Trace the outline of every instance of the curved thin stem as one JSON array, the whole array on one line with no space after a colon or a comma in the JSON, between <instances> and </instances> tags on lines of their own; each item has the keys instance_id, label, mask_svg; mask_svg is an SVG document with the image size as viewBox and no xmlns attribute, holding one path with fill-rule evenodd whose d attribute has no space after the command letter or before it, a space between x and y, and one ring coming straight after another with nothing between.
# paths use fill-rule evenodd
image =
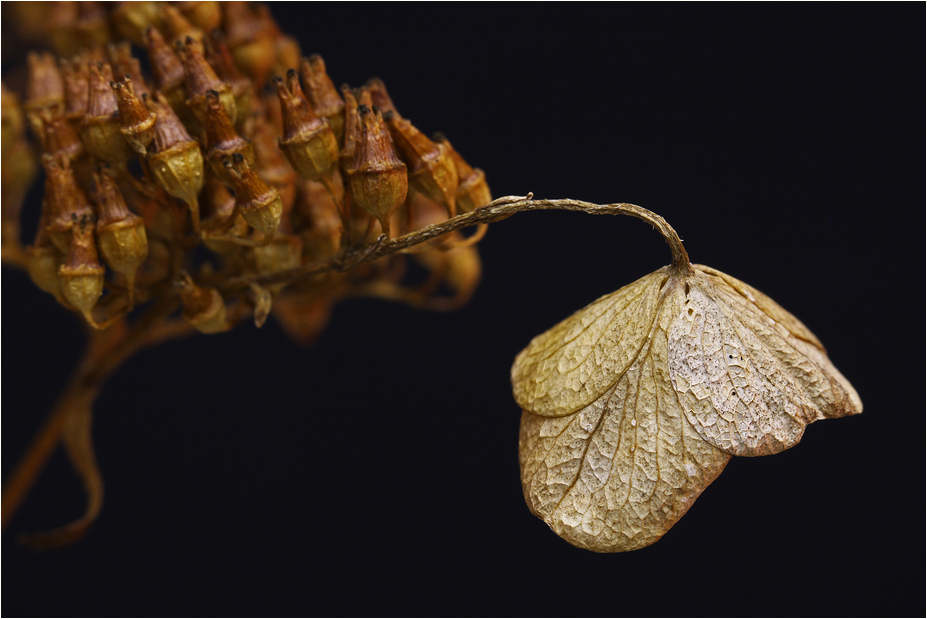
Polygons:
<instances>
[{"instance_id":1,"label":"curved thin stem","mask_svg":"<svg viewBox=\"0 0 927 619\"><path fill-rule=\"evenodd\" d=\"M528 196L508 196L500 198L481 208L388 240L382 235L374 245L342 252L331 258L310 263L297 268L261 275L247 275L228 280L223 287L223 291L230 291L254 283L262 285L288 283L321 273L346 271L358 264L374 260L465 227L503 220L518 212L542 210L567 210L599 215L627 215L643 220L656 228L670 247L673 267L685 270L690 270L688 255L676 231L660 216L640 206L624 203L601 205L570 199L549 200L543 199L535 200L530 193Z\"/></svg>"}]
</instances>

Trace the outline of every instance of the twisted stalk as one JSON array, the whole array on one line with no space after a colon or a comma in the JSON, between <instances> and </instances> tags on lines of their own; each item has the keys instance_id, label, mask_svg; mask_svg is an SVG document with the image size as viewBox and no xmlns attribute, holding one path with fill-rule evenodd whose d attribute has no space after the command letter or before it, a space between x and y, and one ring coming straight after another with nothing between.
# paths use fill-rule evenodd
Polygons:
<instances>
[{"instance_id":1,"label":"twisted stalk","mask_svg":"<svg viewBox=\"0 0 927 619\"><path fill-rule=\"evenodd\" d=\"M660 216L640 206L624 203L601 205L570 199L549 200L545 199L536 200L530 192L527 196L508 196L499 198L481 208L391 239L382 234L373 245L343 251L335 256L290 269L268 274L252 274L229 279L219 288L225 292L232 292L248 285L287 284L321 273L346 271L359 264L372 261L466 227L500 221L518 212L544 210L560 210L577 211L597 215L625 215L634 217L653 225L661 234L671 250L673 267L689 270L689 258L676 231Z\"/></svg>"}]
</instances>

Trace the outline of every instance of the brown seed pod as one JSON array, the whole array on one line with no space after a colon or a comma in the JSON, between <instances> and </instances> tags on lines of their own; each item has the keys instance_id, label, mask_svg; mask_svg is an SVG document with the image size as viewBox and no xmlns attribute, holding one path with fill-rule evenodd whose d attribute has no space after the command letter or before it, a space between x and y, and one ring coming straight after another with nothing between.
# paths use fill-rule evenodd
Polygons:
<instances>
[{"instance_id":1,"label":"brown seed pod","mask_svg":"<svg viewBox=\"0 0 927 619\"><path fill-rule=\"evenodd\" d=\"M344 130L344 114L345 104L327 73L324 61L320 55L315 54L307 58L303 58L300 65L300 71L305 94L315 114L328 120L339 144L343 142Z\"/></svg>"},{"instance_id":2,"label":"brown seed pod","mask_svg":"<svg viewBox=\"0 0 927 619\"><path fill-rule=\"evenodd\" d=\"M405 200L408 189L407 167L398 157L380 112L361 105L357 110L361 125L355 148L355 159L347 174L353 200L367 212L377 218L385 235L390 236L390 218L394 210Z\"/></svg>"},{"instance_id":3,"label":"brown seed pod","mask_svg":"<svg viewBox=\"0 0 927 619\"><path fill-rule=\"evenodd\" d=\"M226 158L223 163L228 171L228 175L233 181L233 189L236 195L236 201L239 212L254 229L268 237L273 237L279 227L283 211L281 198L276 190L265 183L251 168L243 155L236 153L230 159Z\"/></svg>"},{"instance_id":4,"label":"brown seed pod","mask_svg":"<svg viewBox=\"0 0 927 619\"><path fill-rule=\"evenodd\" d=\"M92 218L93 210L90 202L83 190L78 185L66 153L60 152L54 155L46 154L42 155L42 163L46 173L42 220L45 224L50 239L61 253L67 253L71 244L72 228L75 221Z\"/></svg>"},{"instance_id":5,"label":"brown seed pod","mask_svg":"<svg viewBox=\"0 0 927 619\"><path fill-rule=\"evenodd\" d=\"M214 29L206 40L205 57L214 70L219 79L230 86L235 100L236 114L236 124L240 126L251 114L252 106L251 100L254 95L254 87L251 82L238 68L227 46L224 33L218 29Z\"/></svg>"},{"instance_id":6,"label":"brown seed pod","mask_svg":"<svg viewBox=\"0 0 927 619\"><path fill-rule=\"evenodd\" d=\"M339 149L335 135L329 122L314 113L299 84L299 80L295 70L289 70L285 81L278 76L274 80L282 110L283 122L283 135L279 140L280 147L296 172L305 178L317 181L330 175L338 160Z\"/></svg>"},{"instance_id":7,"label":"brown seed pod","mask_svg":"<svg viewBox=\"0 0 927 619\"><path fill-rule=\"evenodd\" d=\"M365 84L365 88L370 94L373 105L377 106L385 116L386 112L391 112L395 115L401 118L401 116L396 109L388 92L383 81L377 77L369 79Z\"/></svg>"},{"instance_id":8,"label":"brown seed pod","mask_svg":"<svg viewBox=\"0 0 927 619\"><path fill-rule=\"evenodd\" d=\"M168 3L161 3L159 7L163 25L169 41L172 45L182 44L196 48L202 53L205 32L190 22L178 8Z\"/></svg>"},{"instance_id":9,"label":"brown seed pod","mask_svg":"<svg viewBox=\"0 0 927 619\"><path fill-rule=\"evenodd\" d=\"M231 123L234 124L237 113L234 94L230 85L220 80L216 73L207 61L201 46L192 45L192 40L188 37L184 43L177 43L177 49L183 61L185 73L185 81L187 96L186 105L195 115L200 124L205 125L208 105L206 100L209 92L214 92L218 94L222 105Z\"/></svg>"},{"instance_id":10,"label":"brown seed pod","mask_svg":"<svg viewBox=\"0 0 927 619\"><path fill-rule=\"evenodd\" d=\"M222 22L222 15L220 3L213 0L205 1L183 1L175 2L174 4L188 21L203 31L208 33L220 27Z\"/></svg>"},{"instance_id":11,"label":"brown seed pod","mask_svg":"<svg viewBox=\"0 0 927 619\"><path fill-rule=\"evenodd\" d=\"M117 99L110 85L113 81L111 68L108 63L90 63L89 69L90 77L90 93L87 113L80 122L80 131L83 142L90 154L118 169L125 169L127 163L132 154L132 149L123 134L119 116Z\"/></svg>"},{"instance_id":12,"label":"brown seed pod","mask_svg":"<svg viewBox=\"0 0 927 619\"><path fill-rule=\"evenodd\" d=\"M140 47L145 47L147 43L146 32L149 27L159 28L163 27L161 16L158 6L161 2L149 1L127 1L117 3L110 16L113 25L119 35L129 40Z\"/></svg>"},{"instance_id":13,"label":"brown seed pod","mask_svg":"<svg viewBox=\"0 0 927 619\"><path fill-rule=\"evenodd\" d=\"M72 163L78 160L86 151L83 143L67 118L62 115L52 116L52 112L46 109L39 113L44 126L43 150L48 154L64 153Z\"/></svg>"},{"instance_id":14,"label":"brown seed pod","mask_svg":"<svg viewBox=\"0 0 927 619\"><path fill-rule=\"evenodd\" d=\"M338 205L323 185L314 181L300 180L294 212L294 217L297 221L297 228L303 237L304 243L303 257L309 261L332 257L338 252L341 234L342 220Z\"/></svg>"},{"instance_id":15,"label":"brown seed pod","mask_svg":"<svg viewBox=\"0 0 927 619\"><path fill-rule=\"evenodd\" d=\"M274 63L271 68L269 75L285 75L288 70L299 66L302 58L302 54L299 42L294 38L279 31L275 38L276 50Z\"/></svg>"},{"instance_id":16,"label":"brown seed pod","mask_svg":"<svg viewBox=\"0 0 927 619\"><path fill-rule=\"evenodd\" d=\"M225 29L230 50L238 66L257 84L264 84L275 61L276 49L275 35L279 30L270 15L266 6L258 6L255 11L249 2L236 1L224 3L225 15Z\"/></svg>"},{"instance_id":17,"label":"brown seed pod","mask_svg":"<svg viewBox=\"0 0 927 619\"><path fill-rule=\"evenodd\" d=\"M148 155L149 168L156 181L168 194L185 202L189 207L195 231L199 231L199 211L197 197L204 184L203 157L198 143L193 140L167 102L159 93L155 93L150 103L157 116L154 128L154 136Z\"/></svg>"},{"instance_id":18,"label":"brown seed pod","mask_svg":"<svg viewBox=\"0 0 927 619\"><path fill-rule=\"evenodd\" d=\"M483 170L471 167L455 149L443 134L438 133L433 136L435 142L446 147L454 163L458 178L458 184L455 198L458 209L461 213L470 212L487 204L493 200Z\"/></svg>"},{"instance_id":19,"label":"brown seed pod","mask_svg":"<svg viewBox=\"0 0 927 619\"><path fill-rule=\"evenodd\" d=\"M2 101L2 106L0 106L0 125L2 125L2 156L5 157L12 147L20 138L24 137L25 127L24 117L17 95L7 89L6 85L0 82L0 101Z\"/></svg>"},{"instance_id":20,"label":"brown seed pod","mask_svg":"<svg viewBox=\"0 0 927 619\"><path fill-rule=\"evenodd\" d=\"M251 248L251 253L257 273L262 274L273 273L298 267L301 263L303 248L303 241L299 236L289 235L278 235L267 245ZM284 288L286 284L272 284L267 287L276 295Z\"/></svg>"},{"instance_id":21,"label":"brown seed pod","mask_svg":"<svg viewBox=\"0 0 927 619\"><path fill-rule=\"evenodd\" d=\"M57 250L51 241L47 233L45 220L47 213L43 210L42 219L39 223L33 244L25 248L26 260L26 267L31 280L40 289L54 296L60 303L62 299L58 279L58 270L63 260L63 254Z\"/></svg>"},{"instance_id":22,"label":"brown seed pod","mask_svg":"<svg viewBox=\"0 0 927 619\"><path fill-rule=\"evenodd\" d=\"M235 154L241 154L250 166L254 165L255 159L253 147L249 141L241 137L236 131L221 101L220 93L211 90L206 97L206 158L217 177L228 186L234 186L234 181L229 175L226 168L223 164L223 160L231 157Z\"/></svg>"},{"instance_id":23,"label":"brown seed pod","mask_svg":"<svg viewBox=\"0 0 927 619\"><path fill-rule=\"evenodd\" d=\"M447 147L431 141L408 121L392 113L387 112L384 117L400 157L409 167L409 184L430 199L444 205L450 218L456 214L456 193L458 182L456 168Z\"/></svg>"},{"instance_id":24,"label":"brown seed pod","mask_svg":"<svg viewBox=\"0 0 927 619\"><path fill-rule=\"evenodd\" d=\"M132 56L131 46L128 42L124 41L118 44L109 44L106 49L108 58L113 70L113 74L117 81L127 76L131 79L134 91L139 99L144 100L150 97L150 92L141 71L139 60Z\"/></svg>"},{"instance_id":25,"label":"brown seed pod","mask_svg":"<svg viewBox=\"0 0 927 619\"><path fill-rule=\"evenodd\" d=\"M99 328L92 315L92 311L102 294L104 282L105 269L100 265L93 233L92 216L85 216L80 218L75 218L75 223L70 241L67 257L58 270L59 287L62 295L67 302L83 315L88 324L95 328Z\"/></svg>"},{"instance_id":26,"label":"brown seed pod","mask_svg":"<svg viewBox=\"0 0 927 619\"><path fill-rule=\"evenodd\" d=\"M111 82L111 86L115 94L119 110L119 120L122 133L129 145L139 154L145 156L147 147L154 137L154 126L157 118L136 95L133 83L129 76L124 76L122 81Z\"/></svg>"},{"instance_id":27,"label":"brown seed pod","mask_svg":"<svg viewBox=\"0 0 927 619\"><path fill-rule=\"evenodd\" d=\"M344 135L343 146L339 155L339 167L343 175L353 165L354 155L360 123L358 113L357 115L358 102L351 88L345 84L341 88L343 98L345 102L344 117Z\"/></svg>"},{"instance_id":28,"label":"brown seed pod","mask_svg":"<svg viewBox=\"0 0 927 619\"><path fill-rule=\"evenodd\" d=\"M151 27L146 31L147 49L153 80L154 88L162 93L178 116L185 121L195 120L195 116L190 112L185 103L187 96L185 85L185 73L183 63L171 47L167 44L158 28Z\"/></svg>"},{"instance_id":29,"label":"brown seed pod","mask_svg":"<svg viewBox=\"0 0 927 619\"><path fill-rule=\"evenodd\" d=\"M199 331L205 334L212 334L227 331L230 327L226 317L226 309L224 301L218 290L212 287L198 287L187 274L183 273L174 284L183 304L183 316L185 320Z\"/></svg>"},{"instance_id":30,"label":"brown seed pod","mask_svg":"<svg viewBox=\"0 0 927 619\"><path fill-rule=\"evenodd\" d=\"M278 146L278 136L273 127L263 114L253 114L246 124L246 130L250 136L255 155L255 170L260 177L277 189L281 197L283 207L282 226L282 232L289 232L289 214L293 206L296 195L296 183L299 178Z\"/></svg>"},{"instance_id":31,"label":"brown seed pod","mask_svg":"<svg viewBox=\"0 0 927 619\"><path fill-rule=\"evenodd\" d=\"M65 99L64 82L59 72L55 58L51 53L42 53L30 52L27 56L27 78L26 95L24 106L27 112L47 108L56 108L63 109Z\"/></svg>"},{"instance_id":32,"label":"brown seed pod","mask_svg":"<svg viewBox=\"0 0 927 619\"><path fill-rule=\"evenodd\" d=\"M206 216L201 225L206 230L221 230L221 237L243 238L248 234L250 229L247 222L236 210L236 200L227 187L218 180L214 175L210 175L206 181L201 196L201 206ZM205 235L203 243L211 250L219 254L228 256L240 254L244 246L222 238Z\"/></svg>"},{"instance_id":33,"label":"brown seed pod","mask_svg":"<svg viewBox=\"0 0 927 619\"><path fill-rule=\"evenodd\" d=\"M59 61L60 73L62 77L65 96L65 117L76 125L86 113L89 105L89 73L88 66L90 59L88 54L79 54L71 59Z\"/></svg>"},{"instance_id":34,"label":"brown seed pod","mask_svg":"<svg viewBox=\"0 0 927 619\"><path fill-rule=\"evenodd\" d=\"M94 176L97 189L96 198L99 213L96 230L100 253L112 270L125 276L127 281L128 303L130 309L134 304L134 291L135 275L138 268L148 256L148 244L145 226L142 218L130 212L121 193L108 169L102 167Z\"/></svg>"}]
</instances>

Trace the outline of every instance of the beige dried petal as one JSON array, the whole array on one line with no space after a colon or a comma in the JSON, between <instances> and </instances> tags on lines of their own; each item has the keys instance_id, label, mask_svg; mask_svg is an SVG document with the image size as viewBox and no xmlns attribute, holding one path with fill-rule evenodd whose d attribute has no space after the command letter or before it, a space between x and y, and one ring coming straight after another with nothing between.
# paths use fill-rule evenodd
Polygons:
<instances>
[{"instance_id":1,"label":"beige dried petal","mask_svg":"<svg viewBox=\"0 0 927 619\"><path fill-rule=\"evenodd\" d=\"M830 362L818 340L804 325L766 296L734 278L704 266L665 267L593 303L535 339L518 356L512 369L513 392L523 410L519 451L524 494L531 511L572 544L599 552L617 552L637 549L655 542L677 521L721 471L731 455L761 455L775 453L798 443L808 422L862 412L862 405L855 391Z\"/></svg>"}]
</instances>

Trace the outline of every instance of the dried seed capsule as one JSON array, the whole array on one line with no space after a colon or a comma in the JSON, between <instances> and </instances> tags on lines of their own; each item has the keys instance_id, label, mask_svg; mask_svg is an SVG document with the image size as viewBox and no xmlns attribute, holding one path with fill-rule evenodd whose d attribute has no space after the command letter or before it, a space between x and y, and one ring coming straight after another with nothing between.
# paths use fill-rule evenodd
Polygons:
<instances>
[{"instance_id":1,"label":"dried seed capsule","mask_svg":"<svg viewBox=\"0 0 927 619\"><path fill-rule=\"evenodd\" d=\"M142 218L130 212L112 176L107 169L103 167L94 177L97 188L96 199L99 211L96 229L100 252L112 270L125 276L127 281L129 307L134 306L134 286L136 269L146 260L148 253L148 244L145 226Z\"/></svg>"},{"instance_id":2,"label":"dried seed capsule","mask_svg":"<svg viewBox=\"0 0 927 619\"><path fill-rule=\"evenodd\" d=\"M27 56L27 64L28 70L25 108L32 109L54 107L59 107L63 106L65 96L63 80L58 70L54 56L49 53L42 53L30 52Z\"/></svg>"},{"instance_id":3,"label":"dried seed capsule","mask_svg":"<svg viewBox=\"0 0 927 619\"><path fill-rule=\"evenodd\" d=\"M100 265L93 233L92 216L84 216L75 221L66 260L58 269L59 286L64 299L85 317L86 321L93 327L98 328L91 313L102 294L105 269Z\"/></svg>"},{"instance_id":4,"label":"dried seed capsule","mask_svg":"<svg viewBox=\"0 0 927 619\"><path fill-rule=\"evenodd\" d=\"M199 28L204 32L210 32L221 26L222 20L222 15L220 3L216 1L181 1L174 4L188 21Z\"/></svg>"},{"instance_id":5,"label":"dried seed capsule","mask_svg":"<svg viewBox=\"0 0 927 619\"><path fill-rule=\"evenodd\" d=\"M267 245L252 248L251 252L257 273L262 274L267 274L295 268L301 265L303 243L301 237L290 235L278 235ZM284 288L286 284L272 284L267 287L276 295Z\"/></svg>"},{"instance_id":6,"label":"dried seed capsule","mask_svg":"<svg viewBox=\"0 0 927 619\"><path fill-rule=\"evenodd\" d=\"M183 64L180 59L165 41L160 31L153 27L146 30L147 47L149 62L154 80L154 88L163 94L176 114L184 120L188 120L187 116L195 118L186 106L187 93L185 87L185 73Z\"/></svg>"},{"instance_id":7,"label":"dried seed capsule","mask_svg":"<svg viewBox=\"0 0 927 619\"><path fill-rule=\"evenodd\" d=\"M227 321L225 305L221 295L217 289L210 287L205 288L197 286L187 274L183 273L174 284L184 306L183 316L186 321L202 333L209 334L218 333L228 330L230 326Z\"/></svg>"},{"instance_id":8,"label":"dried seed capsule","mask_svg":"<svg viewBox=\"0 0 927 619\"><path fill-rule=\"evenodd\" d=\"M213 69L206 60L201 49L197 46L191 45L192 40L188 37L184 45L178 43L177 48L183 61L185 72L185 83L188 96L186 104L193 112L201 124L206 124L207 106L206 100L208 93L213 92L217 93L228 116L233 125L237 114L234 95L230 85L220 80Z\"/></svg>"},{"instance_id":9,"label":"dried seed capsule","mask_svg":"<svg viewBox=\"0 0 927 619\"><path fill-rule=\"evenodd\" d=\"M23 131L22 117L14 97L12 102L4 91L2 165L0 165L0 245L3 249L4 259L7 251L13 251L20 246L21 213L24 200L37 172L37 164L34 152Z\"/></svg>"},{"instance_id":10,"label":"dried seed capsule","mask_svg":"<svg viewBox=\"0 0 927 619\"><path fill-rule=\"evenodd\" d=\"M236 201L239 211L248 223L256 230L269 237L273 237L279 227L282 215L282 201L277 191L265 183L250 167L244 157L237 152L231 159L225 159L223 163L234 182L233 189L236 195Z\"/></svg>"},{"instance_id":11,"label":"dried seed capsule","mask_svg":"<svg viewBox=\"0 0 927 619\"><path fill-rule=\"evenodd\" d=\"M331 125L338 143L343 142L344 130L344 114L345 104L327 73L324 61L320 55L315 54L307 58L303 58L300 67L302 80L306 96L316 115L326 118Z\"/></svg>"},{"instance_id":12,"label":"dried seed capsule","mask_svg":"<svg viewBox=\"0 0 927 619\"><path fill-rule=\"evenodd\" d=\"M246 124L246 130L250 136L255 155L255 170L260 177L277 189L281 197L283 209L282 222L283 232L289 232L289 219L288 215L292 208L296 195L296 184L298 177L278 146L277 132L263 114L253 114Z\"/></svg>"},{"instance_id":13,"label":"dried seed capsule","mask_svg":"<svg viewBox=\"0 0 927 619\"><path fill-rule=\"evenodd\" d=\"M119 118L122 133L129 145L139 154L145 156L147 147L154 137L154 128L156 117L135 94L132 80L126 75L121 82L111 82L111 86L116 96L119 112Z\"/></svg>"},{"instance_id":14,"label":"dried seed capsule","mask_svg":"<svg viewBox=\"0 0 927 619\"><path fill-rule=\"evenodd\" d=\"M127 2L118 2L110 15L113 25L119 35L129 40L140 47L145 47L147 43L145 34L148 28L153 27L158 28L163 27L160 12L158 8L159 2L149 1L131 1Z\"/></svg>"},{"instance_id":15,"label":"dried seed capsule","mask_svg":"<svg viewBox=\"0 0 927 619\"><path fill-rule=\"evenodd\" d=\"M69 121L62 115L52 116L51 110L42 110L40 116L44 125L43 146L45 152L51 154L64 153L72 163L78 160L87 150Z\"/></svg>"},{"instance_id":16,"label":"dried seed capsule","mask_svg":"<svg viewBox=\"0 0 927 619\"><path fill-rule=\"evenodd\" d=\"M45 185L45 198L43 208L43 216L49 237L56 247L63 253L67 253L71 244L72 229L74 221L93 217L93 209L86 195L76 182L67 156L60 152L54 155L46 154L41 157L46 174Z\"/></svg>"},{"instance_id":17,"label":"dried seed capsule","mask_svg":"<svg viewBox=\"0 0 927 619\"><path fill-rule=\"evenodd\" d=\"M373 105L376 105L381 111L384 114L391 112L395 115L401 117L395 107L390 97L383 81L379 77L369 78L364 87L369 91Z\"/></svg>"},{"instance_id":18,"label":"dried seed capsule","mask_svg":"<svg viewBox=\"0 0 927 619\"><path fill-rule=\"evenodd\" d=\"M23 114L16 94L8 90L5 85L0 82L0 101L2 101L2 106L0 106L0 124L2 124L2 156L5 157L12 147L24 134L25 127Z\"/></svg>"},{"instance_id":19,"label":"dried seed capsule","mask_svg":"<svg viewBox=\"0 0 927 619\"><path fill-rule=\"evenodd\" d=\"M241 154L250 166L254 165L255 160L253 148L250 142L238 135L221 101L221 95L216 91L207 91L206 96L206 158L217 177L228 186L233 186L235 181L231 178L223 164L224 159L230 158L235 154Z\"/></svg>"},{"instance_id":20,"label":"dried seed capsule","mask_svg":"<svg viewBox=\"0 0 927 619\"><path fill-rule=\"evenodd\" d=\"M110 30L107 12L103 7L103 3L90 1L81 1L77 3L77 18L70 24L79 49L83 48L92 49L104 47L112 38ZM62 50L58 50L60 55Z\"/></svg>"},{"instance_id":21,"label":"dried seed capsule","mask_svg":"<svg viewBox=\"0 0 927 619\"><path fill-rule=\"evenodd\" d=\"M353 200L367 212L378 219L384 234L390 235L390 217L395 209L405 200L408 189L408 180L406 164L402 163L396 153L380 112L361 105L357 111L361 122L361 126L356 145L354 161L347 174Z\"/></svg>"},{"instance_id":22,"label":"dried seed capsule","mask_svg":"<svg viewBox=\"0 0 927 619\"><path fill-rule=\"evenodd\" d=\"M54 56L49 53L39 54L31 51L27 56L27 64L28 70L27 77L26 96L23 107L32 132L41 139L43 126L39 115L41 110L47 109L54 115L60 113L64 108L65 97L63 80L57 68Z\"/></svg>"},{"instance_id":23,"label":"dried seed capsule","mask_svg":"<svg viewBox=\"0 0 927 619\"><path fill-rule=\"evenodd\" d=\"M205 183L201 198L201 205L206 217L203 221L202 227L207 230L221 230L221 236L226 237L244 238L248 234L250 229L247 222L235 209L236 203L235 198L230 192L227 187L211 174ZM203 242L210 250L223 255L235 255L242 252L242 245L226 240L206 235Z\"/></svg>"},{"instance_id":24,"label":"dried seed capsule","mask_svg":"<svg viewBox=\"0 0 927 619\"><path fill-rule=\"evenodd\" d=\"M157 182L168 194L185 202L189 207L195 231L199 231L199 213L197 197L203 185L204 180L203 157L198 143L193 140L167 102L159 93L155 93L150 103L157 116L154 128L154 136L148 155L148 160L151 172Z\"/></svg>"},{"instance_id":25,"label":"dried seed capsule","mask_svg":"<svg viewBox=\"0 0 927 619\"><path fill-rule=\"evenodd\" d=\"M62 263L63 257L50 242L41 245L37 242L25 248L26 260L26 267L31 280L39 289L56 297L60 303L61 295L58 277L58 270Z\"/></svg>"},{"instance_id":26,"label":"dried seed capsule","mask_svg":"<svg viewBox=\"0 0 927 619\"><path fill-rule=\"evenodd\" d=\"M65 115L70 122L78 123L86 113L89 105L89 73L88 69L89 59L89 54L80 54L69 60L61 60L59 64L62 78L65 96Z\"/></svg>"},{"instance_id":27,"label":"dried seed capsule","mask_svg":"<svg viewBox=\"0 0 927 619\"><path fill-rule=\"evenodd\" d=\"M314 181L302 180L299 185L294 213L298 228L303 236L304 246L303 257L311 261L331 257L337 253L341 235L342 219L338 206L323 185Z\"/></svg>"},{"instance_id":28,"label":"dried seed capsule","mask_svg":"<svg viewBox=\"0 0 927 619\"><path fill-rule=\"evenodd\" d=\"M299 43L296 39L279 31L275 38L276 49L275 54L275 61L271 68L270 75L284 75L290 68L294 68L300 65L302 54Z\"/></svg>"},{"instance_id":29,"label":"dried seed capsule","mask_svg":"<svg viewBox=\"0 0 927 619\"><path fill-rule=\"evenodd\" d=\"M88 111L80 123L80 133L87 149L93 156L119 169L125 169L127 163L132 154L132 150L122 133L116 97L110 84L113 80L110 64L100 62L89 65L90 79L90 91Z\"/></svg>"},{"instance_id":30,"label":"dried seed capsule","mask_svg":"<svg viewBox=\"0 0 927 619\"><path fill-rule=\"evenodd\" d=\"M456 214L456 203L455 198L458 182L456 169L447 147L431 141L408 121L392 113L387 112L384 117L400 156L409 166L409 182L412 187L434 201L444 205L450 218Z\"/></svg>"},{"instance_id":31,"label":"dried seed capsule","mask_svg":"<svg viewBox=\"0 0 927 619\"><path fill-rule=\"evenodd\" d=\"M458 178L458 185L456 195L456 203L460 212L464 213L472 211L485 205L493 200L483 170L471 167L455 149L443 134L434 134L434 141L445 146L454 162Z\"/></svg>"},{"instance_id":32,"label":"dried seed capsule","mask_svg":"<svg viewBox=\"0 0 927 619\"><path fill-rule=\"evenodd\" d=\"M266 6L257 6L257 12L253 11L249 2L226 2L223 7L225 11L225 29L230 50L238 66L257 84L264 84L270 68L274 63L276 47L275 37L278 29L270 16Z\"/></svg>"},{"instance_id":33,"label":"dried seed capsule","mask_svg":"<svg viewBox=\"0 0 927 619\"><path fill-rule=\"evenodd\" d=\"M358 102L353 92L348 85L343 85L341 88L345 103L344 118L345 116L344 129L344 136L343 147L340 152L339 159L339 167L342 173L345 173L353 164L354 155L359 127L359 118L357 114Z\"/></svg>"},{"instance_id":34,"label":"dried seed capsule","mask_svg":"<svg viewBox=\"0 0 927 619\"><path fill-rule=\"evenodd\" d=\"M191 23L176 7L166 3L162 3L159 7L161 14L162 22L169 41L174 45L183 44L197 48L202 54L203 48L203 41L205 37L205 32Z\"/></svg>"},{"instance_id":35,"label":"dried seed capsule","mask_svg":"<svg viewBox=\"0 0 927 619\"><path fill-rule=\"evenodd\" d=\"M250 114L252 108L251 101L253 94L254 88L250 80L240 72L227 46L224 33L217 29L211 32L206 42L206 48L205 57L221 81L230 85L235 100L236 114L236 120L238 125L242 124Z\"/></svg>"},{"instance_id":36,"label":"dried seed capsule","mask_svg":"<svg viewBox=\"0 0 927 619\"><path fill-rule=\"evenodd\" d=\"M128 76L132 81L134 90L138 98L144 101L146 98L150 98L150 92L142 74L139 60L132 56L131 45L127 42L123 42L119 44L109 44L106 49L108 58L112 67L114 76L119 79Z\"/></svg>"},{"instance_id":37,"label":"dried seed capsule","mask_svg":"<svg viewBox=\"0 0 927 619\"><path fill-rule=\"evenodd\" d=\"M283 120L283 135L279 140L279 145L296 172L305 178L312 180L319 180L330 175L338 160L339 148L332 128L327 120L316 116L300 87L298 77L294 69L287 73L286 83L281 77L275 77L274 80L281 105Z\"/></svg>"}]
</instances>

